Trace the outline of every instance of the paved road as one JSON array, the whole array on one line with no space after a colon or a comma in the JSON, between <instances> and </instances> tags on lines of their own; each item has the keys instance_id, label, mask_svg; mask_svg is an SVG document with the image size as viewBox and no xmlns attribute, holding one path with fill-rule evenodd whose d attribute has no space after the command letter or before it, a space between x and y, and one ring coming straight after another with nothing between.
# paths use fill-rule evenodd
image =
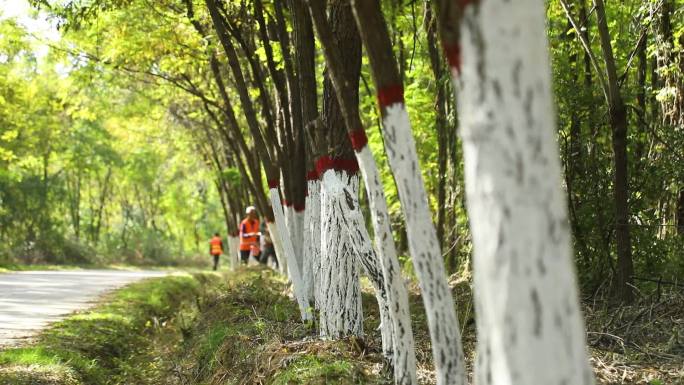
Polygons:
<instances>
[{"instance_id":1,"label":"paved road","mask_svg":"<svg viewBox=\"0 0 684 385\"><path fill-rule=\"evenodd\" d=\"M37 271L0 274L0 346L15 345L30 337L49 323L60 319L76 310L86 307L99 296L107 291L144 278L162 276L167 273L151 271L84 270L76 271Z\"/></svg>"}]
</instances>

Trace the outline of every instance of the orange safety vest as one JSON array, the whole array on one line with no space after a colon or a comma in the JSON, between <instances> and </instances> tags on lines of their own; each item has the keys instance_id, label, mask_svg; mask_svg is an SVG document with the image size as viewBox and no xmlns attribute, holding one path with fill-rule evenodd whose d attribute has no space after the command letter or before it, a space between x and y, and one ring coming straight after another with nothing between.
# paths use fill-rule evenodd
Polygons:
<instances>
[{"instance_id":1,"label":"orange safety vest","mask_svg":"<svg viewBox=\"0 0 684 385\"><path fill-rule=\"evenodd\" d=\"M222 254L223 250L222 249L222 241L220 237L215 236L211 239L210 244L211 255L218 255Z\"/></svg>"},{"instance_id":2,"label":"orange safety vest","mask_svg":"<svg viewBox=\"0 0 684 385\"><path fill-rule=\"evenodd\" d=\"M246 237L242 234L255 233L259 232L259 220L250 220L248 217L241 222L240 227L240 250L245 251L249 251L253 245L258 245L258 236L252 236Z\"/></svg>"}]
</instances>

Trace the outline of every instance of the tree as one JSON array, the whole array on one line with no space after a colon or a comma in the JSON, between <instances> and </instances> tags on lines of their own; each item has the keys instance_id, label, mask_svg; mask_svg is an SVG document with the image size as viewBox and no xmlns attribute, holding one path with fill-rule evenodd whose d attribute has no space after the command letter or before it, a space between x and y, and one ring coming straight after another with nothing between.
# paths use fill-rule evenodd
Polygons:
<instances>
[{"instance_id":1,"label":"tree","mask_svg":"<svg viewBox=\"0 0 684 385\"><path fill-rule=\"evenodd\" d=\"M513 383L544 384L559 382L570 384L593 384L593 376L588 363L584 329L573 270L566 202L561 186L561 170L553 133L555 128L543 4L537 1L509 4L482 1L469 4L440 4L443 41L450 58L455 87L459 89L460 131L463 142L469 215L474 247L474 292L476 300L478 338L475 377L478 383L501 384Z\"/></svg>"},{"instance_id":2,"label":"tree","mask_svg":"<svg viewBox=\"0 0 684 385\"><path fill-rule=\"evenodd\" d=\"M427 314L438 384L462 384L466 381L464 359L459 328L451 292L447 283L437 235L431 218L425 189L416 152L416 147L404 101L401 79L392 51L386 24L382 15L379 2L375 0L362 1L352 0L354 12L358 27L368 54L377 91L378 102L383 118L383 133L388 156L397 184L399 195L406 221L409 244L414 266L417 273Z\"/></svg>"}]
</instances>

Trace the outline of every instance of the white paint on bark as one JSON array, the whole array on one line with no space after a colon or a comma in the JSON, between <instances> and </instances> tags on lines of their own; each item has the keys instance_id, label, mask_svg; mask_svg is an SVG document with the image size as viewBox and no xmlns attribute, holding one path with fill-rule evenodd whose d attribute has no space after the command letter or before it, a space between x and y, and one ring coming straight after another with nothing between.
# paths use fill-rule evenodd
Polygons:
<instances>
[{"instance_id":1,"label":"white paint on bark","mask_svg":"<svg viewBox=\"0 0 684 385\"><path fill-rule=\"evenodd\" d=\"M380 327L383 350L383 355L388 362L393 362L393 325L390 317L391 313L384 276L380 261L373 247L371 239L367 231L365 222L361 212L358 197L360 179L358 175L348 176L346 172L336 173L342 181L349 180L343 191L343 195L339 197L339 204L349 211L343 220L343 229L348 234L350 243L360 264L364 269L372 284L379 308L381 322Z\"/></svg>"},{"instance_id":2,"label":"white paint on bark","mask_svg":"<svg viewBox=\"0 0 684 385\"><path fill-rule=\"evenodd\" d=\"M294 249L285 224L285 216L280 198L279 191L275 188L270 188L269 193L275 219L275 223L278 229L277 234L286 234L286 236L280 238L283 254L278 256L280 260L288 260L289 275L292 282L294 294L300 309L302 320L306 321L312 319L312 314L301 277L301 273L297 264L294 259Z\"/></svg>"},{"instance_id":3,"label":"white paint on bark","mask_svg":"<svg viewBox=\"0 0 684 385\"><path fill-rule=\"evenodd\" d=\"M287 264L284 257L284 253L277 226L272 222L267 222L267 226L276 255L278 259L278 271L285 276L289 278L287 270Z\"/></svg>"},{"instance_id":4,"label":"white paint on bark","mask_svg":"<svg viewBox=\"0 0 684 385\"><path fill-rule=\"evenodd\" d=\"M304 221L306 206L304 211L296 211L293 207L292 209L294 213L293 215L294 219L294 230L293 241L295 244L295 251L298 260L300 264L300 271L303 271L304 250L305 246L304 239Z\"/></svg>"},{"instance_id":5,"label":"white paint on bark","mask_svg":"<svg viewBox=\"0 0 684 385\"><path fill-rule=\"evenodd\" d=\"M287 205L289 206L284 206L284 210L286 218L286 224L288 231L289 236L291 240L293 247L293 256L292 260L296 261L300 272L302 270L302 260L303 256L302 237L303 233L301 231L299 227L301 223L299 222L297 217L298 215L294 209L293 205Z\"/></svg>"},{"instance_id":6,"label":"white paint on bark","mask_svg":"<svg viewBox=\"0 0 684 385\"><path fill-rule=\"evenodd\" d=\"M319 279L318 275L320 268L320 184L318 180L310 180L307 182L308 194L306 198L304 222L303 221L304 243L303 273L307 293L309 300L313 302L315 307L318 308L318 304L316 292L319 285Z\"/></svg>"},{"instance_id":7,"label":"white paint on bark","mask_svg":"<svg viewBox=\"0 0 684 385\"><path fill-rule=\"evenodd\" d=\"M356 155L367 192L375 237L375 242L380 264L385 280L385 286L390 306L390 318L392 323L394 355L393 360L395 384L408 385L417 384L414 341L413 337L407 291L398 260L393 236L390 225L390 220L383 188L376 162L368 146L364 146Z\"/></svg>"},{"instance_id":8,"label":"white paint on bark","mask_svg":"<svg viewBox=\"0 0 684 385\"><path fill-rule=\"evenodd\" d=\"M586 385L595 383L588 363L584 328L573 267L565 196L561 187L561 169L555 135L556 126L552 103L551 81L545 25L545 5L541 0L522 0L517 2L499 1L483 1L467 9L462 30L463 60L459 107L464 154L467 201L474 248L473 262L478 334L478 359L476 365L476 384L513 384L542 385L553 384Z\"/></svg>"},{"instance_id":9,"label":"white paint on bark","mask_svg":"<svg viewBox=\"0 0 684 385\"><path fill-rule=\"evenodd\" d=\"M448 286L439 243L432 220L417 154L408 114L403 103L396 103L387 107L383 123L386 151L397 185L400 200L406 222L409 248L418 278L427 315L438 385L460 385L466 383L466 374L460 332L451 292Z\"/></svg>"},{"instance_id":10,"label":"white paint on bark","mask_svg":"<svg viewBox=\"0 0 684 385\"><path fill-rule=\"evenodd\" d=\"M344 185L334 170L328 170L323 174L321 186L321 253L320 317L320 334L323 339L337 339L348 335L363 336L363 321L358 267L344 222L349 210L341 204L344 194Z\"/></svg>"},{"instance_id":11,"label":"white paint on bark","mask_svg":"<svg viewBox=\"0 0 684 385\"><path fill-rule=\"evenodd\" d=\"M231 270L235 269L239 262L239 237L235 236L230 236L230 234L227 238L228 248L225 252L225 254L229 262L229 266Z\"/></svg>"}]
</instances>

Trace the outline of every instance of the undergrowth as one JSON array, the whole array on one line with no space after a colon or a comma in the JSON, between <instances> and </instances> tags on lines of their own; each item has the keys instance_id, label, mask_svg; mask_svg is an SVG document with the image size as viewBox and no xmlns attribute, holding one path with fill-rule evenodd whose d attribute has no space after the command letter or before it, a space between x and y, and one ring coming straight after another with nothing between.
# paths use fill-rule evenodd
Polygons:
<instances>
[{"instance_id":1,"label":"undergrowth","mask_svg":"<svg viewBox=\"0 0 684 385\"><path fill-rule=\"evenodd\" d=\"M315 325L303 324L289 286L283 277L264 267L240 268L226 276L200 274L142 282L114 294L107 303L89 312L73 316L42 335L36 345L0 353L0 384L47 384L70 385L92 384L247 385L341 384L392 384L391 375L382 357L377 304L368 283L363 281L364 339L350 338L339 341L322 341L317 338ZM652 297L645 296L633 306L621 306L599 301L584 304L591 359L599 384L684 384L684 296L675 290ZM435 383L429 335L421 299L416 286L412 284L409 291L419 382L425 384ZM453 277L450 282L458 310L468 372L472 373L476 340L476 324L469 276Z\"/></svg>"},{"instance_id":2,"label":"undergrowth","mask_svg":"<svg viewBox=\"0 0 684 385\"><path fill-rule=\"evenodd\" d=\"M68 385L75 384L128 384L143 383L158 370L158 360L151 359L159 345L150 343L178 326L173 325L181 309L193 306L209 287L219 281L219 276L206 276L175 275L167 277L151 279L132 284L107 296L101 304L87 311L73 315L55 324L38 336L34 344L0 351L0 385L45 384ZM174 341L166 338L166 342Z\"/></svg>"},{"instance_id":3,"label":"undergrowth","mask_svg":"<svg viewBox=\"0 0 684 385\"><path fill-rule=\"evenodd\" d=\"M263 268L249 268L231 274L225 291L206 301L200 310L200 317L191 331L186 332L188 337L173 361L167 364L176 369L159 383L172 384L269 384L278 385L301 384L380 384L389 383L387 377L383 375L380 341L370 338L366 340L350 339L339 341L319 341L311 325L302 324L296 304L289 296L287 283L273 271ZM377 327L374 304L363 301L369 310L367 330L374 334ZM370 295L366 300L375 301Z\"/></svg>"}]
</instances>

